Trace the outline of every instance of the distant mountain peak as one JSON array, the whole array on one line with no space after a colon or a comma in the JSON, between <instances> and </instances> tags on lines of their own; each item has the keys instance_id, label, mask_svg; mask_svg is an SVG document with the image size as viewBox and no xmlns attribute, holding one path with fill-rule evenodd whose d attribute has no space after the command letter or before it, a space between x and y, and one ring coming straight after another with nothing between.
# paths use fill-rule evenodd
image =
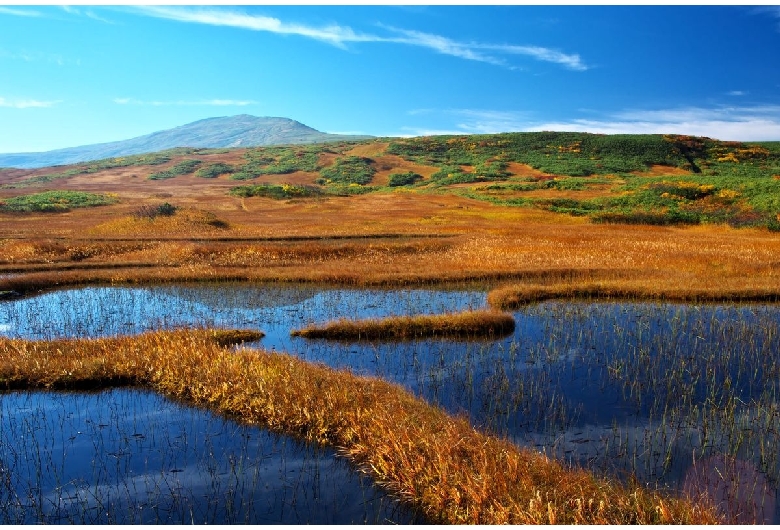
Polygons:
<instances>
[{"instance_id":1,"label":"distant mountain peak","mask_svg":"<svg viewBox=\"0 0 780 530\"><path fill-rule=\"evenodd\" d=\"M259 117L245 114L231 116L206 118L169 129L155 132L127 140L61 149L38 153L0 154L0 167L36 168L41 167L72 164L94 160L153 152L180 147L213 148L250 147L272 145L317 143L347 139L365 139L369 136L349 136L324 133L289 118L277 117Z\"/></svg>"}]
</instances>

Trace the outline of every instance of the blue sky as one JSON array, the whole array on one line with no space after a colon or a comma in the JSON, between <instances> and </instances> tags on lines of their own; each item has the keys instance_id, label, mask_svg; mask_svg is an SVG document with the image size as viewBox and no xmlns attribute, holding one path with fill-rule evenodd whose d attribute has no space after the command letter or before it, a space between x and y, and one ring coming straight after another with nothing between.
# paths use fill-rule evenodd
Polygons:
<instances>
[{"instance_id":1,"label":"blue sky","mask_svg":"<svg viewBox=\"0 0 780 530\"><path fill-rule=\"evenodd\" d=\"M701 135L726 140L780 140L780 6L588 6L584 5L404 6L207 6L48 6L4 4L0 6L0 152L38 151L124 139L210 117L240 114L288 117L325 132L399 136L545 130L570 130L609 133L673 133Z\"/></svg>"}]
</instances>

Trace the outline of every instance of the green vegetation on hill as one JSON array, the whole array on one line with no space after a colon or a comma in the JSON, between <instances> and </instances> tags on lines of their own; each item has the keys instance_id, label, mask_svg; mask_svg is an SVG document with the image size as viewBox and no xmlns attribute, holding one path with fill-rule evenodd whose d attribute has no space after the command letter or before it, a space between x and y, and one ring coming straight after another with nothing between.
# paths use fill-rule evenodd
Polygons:
<instances>
[{"instance_id":1,"label":"green vegetation on hill","mask_svg":"<svg viewBox=\"0 0 780 530\"><path fill-rule=\"evenodd\" d=\"M414 184L422 180L423 178L422 176L414 172L409 171L405 173L394 173L389 176L388 185L391 187L406 186Z\"/></svg>"},{"instance_id":2,"label":"green vegetation on hill","mask_svg":"<svg viewBox=\"0 0 780 530\"><path fill-rule=\"evenodd\" d=\"M473 166L489 180L503 176L504 169L501 163L512 162L523 163L547 173L572 176L580 176L641 170L652 164L660 164L683 167L687 160L673 143L665 140L662 135L615 135L609 136L580 133L541 132L537 133L507 133L490 135L444 136L414 138L393 141L388 148L388 152L422 164L438 166Z\"/></svg>"},{"instance_id":3,"label":"green vegetation on hill","mask_svg":"<svg viewBox=\"0 0 780 530\"><path fill-rule=\"evenodd\" d=\"M372 165L373 160L367 157L351 156L347 156L337 160L335 164L320 171L322 178L317 181L321 184L341 186L358 185L363 186L369 184L372 180L376 170Z\"/></svg>"},{"instance_id":4,"label":"green vegetation on hill","mask_svg":"<svg viewBox=\"0 0 780 530\"><path fill-rule=\"evenodd\" d=\"M229 191L230 195L246 198L251 197L263 197L277 199L285 199L305 197L310 197L320 195L319 191L311 187L286 184L277 185L269 184L262 184L253 186L238 186L233 188Z\"/></svg>"},{"instance_id":5,"label":"green vegetation on hill","mask_svg":"<svg viewBox=\"0 0 780 530\"><path fill-rule=\"evenodd\" d=\"M319 155L323 152L328 152L327 148L322 145L300 146L266 147L249 150L245 153L246 162L230 177L236 180L248 180L260 176L274 174L287 174L299 171L316 172L319 168Z\"/></svg>"},{"instance_id":6,"label":"green vegetation on hill","mask_svg":"<svg viewBox=\"0 0 780 530\"><path fill-rule=\"evenodd\" d=\"M186 159L176 164L167 170L150 174L148 178L151 180L160 180L172 178L182 175L193 173L202 163L200 160Z\"/></svg>"},{"instance_id":7,"label":"green vegetation on hill","mask_svg":"<svg viewBox=\"0 0 780 530\"><path fill-rule=\"evenodd\" d=\"M105 195L73 191L49 191L41 193L23 195L0 200L0 212L19 212L23 213L34 212L64 212L74 208L100 206L115 203L115 199Z\"/></svg>"},{"instance_id":8,"label":"green vegetation on hill","mask_svg":"<svg viewBox=\"0 0 780 530\"><path fill-rule=\"evenodd\" d=\"M219 162L197 169L194 175L203 178L215 178L223 174L229 174L235 172L235 167L229 164Z\"/></svg>"},{"instance_id":9,"label":"green vegetation on hill","mask_svg":"<svg viewBox=\"0 0 780 530\"><path fill-rule=\"evenodd\" d=\"M152 166L175 161L174 167L153 173L138 171L153 180L194 172L197 177L214 178L228 173L233 180L253 180L266 175L284 175L296 172L312 173L311 182L320 186L265 185L233 188L233 195L285 198L329 194L360 194L402 187L433 193L453 193L498 204L543 209L587 218L600 223L680 224L726 223L736 227L761 226L780 230L780 142L724 142L708 138L677 135L604 135L563 132L534 132L373 140L369 141L341 141L325 144L286 145L246 149L242 163L211 162L207 165L195 157L224 151L186 148L91 162L9 184L5 188L38 186L63 178L128 166ZM437 168L426 178L388 155L395 155L410 163ZM376 185L373 178L378 170L391 171L386 185Z\"/></svg>"},{"instance_id":10,"label":"green vegetation on hill","mask_svg":"<svg viewBox=\"0 0 780 530\"><path fill-rule=\"evenodd\" d=\"M588 216L595 222L661 224L727 223L733 226L764 226L780 230L780 142L766 142L751 144L677 135L606 135L544 132L489 135L428 137L394 140L386 151L412 161L441 168L430 177L432 185L441 188L454 184L492 182L488 185L450 190L473 198L502 204L541 208L573 215ZM550 177L514 177L506 170L511 162L528 165ZM542 189L568 193L537 195ZM651 177L643 173L654 167ZM576 192L584 192L581 199Z\"/></svg>"}]
</instances>

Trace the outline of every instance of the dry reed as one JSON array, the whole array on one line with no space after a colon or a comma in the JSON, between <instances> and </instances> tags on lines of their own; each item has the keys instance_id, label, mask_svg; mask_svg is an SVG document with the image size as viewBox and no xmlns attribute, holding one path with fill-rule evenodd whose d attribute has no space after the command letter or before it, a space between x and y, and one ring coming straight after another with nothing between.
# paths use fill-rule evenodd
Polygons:
<instances>
[{"instance_id":1,"label":"dry reed","mask_svg":"<svg viewBox=\"0 0 780 530\"><path fill-rule=\"evenodd\" d=\"M463 338L496 337L514 332L515 322L511 314L482 310L436 315L399 316L380 319L367 319L358 321L342 319L319 326L312 326L299 330L292 331L290 335L308 338L320 338L340 340L384 340L413 339L429 337L452 337Z\"/></svg>"},{"instance_id":2,"label":"dry reed","mask_svg":"<svg viewBox=\"0 0 780 530\"><path fill-rule=\"evenodd\" d=\"M707 288L697 286L693 288L688 287L668 288L643 282L612 281L597 283L559 283L546 285L534 284L520 284L505 286L492 290L488 295L488 302L491 307L503 310L516 309L530 303L559 298L597 299L608 300L655 300L675 302L703 303L708 302L777 302L780 298L780 291L772 288L749 288L718 285Z\"/></svg>"},{"instance_id":3,"label":"dry reed","mask_svg":"<svg viewBox=\"0 0 780 530\"><path fill-rule=\"evenodd\" d=\"M288 355L249 350L235 351L224 347L228 344L259 338L256 332L197 330L180 330L149 333L132 337L36 341L0 339L0 385L6 388L78 388L122 384L144 385L171 396L214 409L233 418L321 444L335 446L357 466L371 474L378 483L424 513L430 522L495 524L500 523L604 524L717 523L712 511L684 500L669 498L636 485L624 486L580 470L571 470L534 451L519 448L505 440L479 433L463 418L454 418L417 398L397 385L304 362Z\"/></svg>"}]
</instances>

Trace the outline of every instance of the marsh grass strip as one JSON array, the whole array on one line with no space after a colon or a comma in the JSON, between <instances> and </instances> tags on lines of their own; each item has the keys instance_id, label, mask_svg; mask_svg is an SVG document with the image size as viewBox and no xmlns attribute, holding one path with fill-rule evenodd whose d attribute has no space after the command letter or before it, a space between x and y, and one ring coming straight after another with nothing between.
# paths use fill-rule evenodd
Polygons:
<instances>
[{"instance_id":1,"label":"marsh grass strip","mask_svg":"<svg viewBox=\"0 0 780 530\"><path fill-rule=\"evenodd\" d=\"M709 288L661 288L657 285L647 285L643 282L632 284L621 282L603 282L596 284L586 282L579 284L555 284L551 285L529 284L518 284L497 288L488 293L487 301L491 307L502 310L511 310L520 308L528 304L555 299L624 300L656 300L672 302L691 302L695 303L718 302L780 302L780 291L777 287L763 288L744 288L740 289L726 288L719 285Z\"/></svg>"},{"instance_id":2,"label":"marsh grass strip","mask_svg":"<svg viewBox=\"0 0 780 530\"><path fill-rule=\"evenodd\" d=\"M341 340L404 340L433 337L477 338L482 337L497 338L512 333L515 328L515 320L511 314L488 311L466 311L466 312L435 315L397 316L380 319L350 320L342 319L328 323L322 326L313 326L299 330L292 331L291 335L314 339L319 338Z\"/></svg>"},{"instance_id":3,"label":"marsh grass strip","mask_svg":"<svg viewBox=\"0 0 780 530\"><path fill-rule=\"evenodd\" d=\"M631 484L627 486L566 467L531 449L522 449L505 440L476 431L465 418L453 417L417 398L398 385L305 362L289 355L258 351L228 349L226 345L258 339L258 332L201 330L178 330L104 339L39 341L0 339L0 386L7 388L74 388L85 382L110 386L118 382L149 387L165 395L210 408L235 419L312 442L338 448L353 464L371 474L376 482L410 505L421 510L430 522L486 524L513 523L596 524L717 523L713 510Z\"/></svg>"}]
</instances>

